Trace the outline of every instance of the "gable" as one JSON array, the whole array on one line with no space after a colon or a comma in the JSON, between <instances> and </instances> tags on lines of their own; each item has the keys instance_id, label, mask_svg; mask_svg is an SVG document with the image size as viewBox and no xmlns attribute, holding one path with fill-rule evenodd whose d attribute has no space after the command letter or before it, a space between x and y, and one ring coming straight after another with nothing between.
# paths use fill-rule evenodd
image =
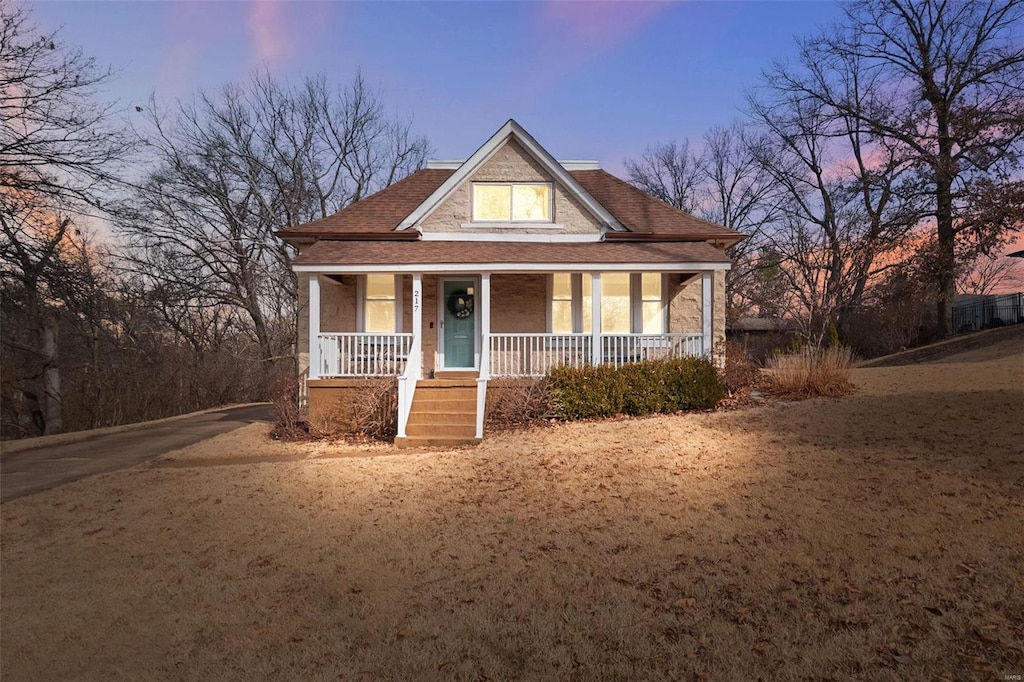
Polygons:
<instances>
[{"instance_id":1,"label":"gable","mask_svg":"<svg viewBox=\"0 0 1024 682\"><path fill-rule=\"evenodd\" d=\"M420 224L423 233L454 233L492 231L492 227L472 225L472 187L474 182L529 182L548 183L552 184L553 210L551 226L509 227L500 228L503 233L559 233L600 235L602 228L601 222L550 173L516 140L510 137L471 175L452 190Z\"/></svg>"}]
</instances>

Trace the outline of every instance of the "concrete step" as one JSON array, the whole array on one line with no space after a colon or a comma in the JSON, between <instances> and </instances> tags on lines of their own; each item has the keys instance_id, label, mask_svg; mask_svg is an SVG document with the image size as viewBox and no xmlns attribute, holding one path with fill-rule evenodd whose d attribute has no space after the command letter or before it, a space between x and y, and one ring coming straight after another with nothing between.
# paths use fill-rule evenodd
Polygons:
<instances>
[{"instance_id":1,"label":"concrete step","mask_svg":"<svg viewBox=\"0 0 1024 682\"><path fill-rule=\"evenodd\" d=\"M479 372L474 370L459 371L451 370L447 370L443 371L435 371L434 380L471 380L475 381L479 376Z\"/></svg>"},{"instance_id":2,"label":"concrete step","mask_svg":"<svg viewBox=\"0 0 1024 682\"><path fill-rule=\"evenodd\" d=\"M478 444L481 439L474 438L422 437L409 437L405 438L396 438L395 445L400 448L432 447L437 448L447 448Z\"/></svg>"},{"instance_id":3,"label":"concrete step","mask_svg":"<svg viewBox=\"0 0 1024 682\"><path fill-rule=\"evenodd\" d=\"M476 419L475 412L418 412L414 410L409 417L408 426L417 425L431 426L432 425L467 425L475 427Z\"/></svg>"},{"instance_id":4,"label":"concrete step","mask_svg":"<svg viewBox=\"0 0 1024 682\"><path fill-rule=\"evenodd\" d=\"M473 423L459 424L439 424L435 423L425 424L415 424L411 423L407 425L406 431L407 437L444 438L471 438L475 437L475 420Z\"/></svg>"},{"instance_id":5,"label":"concrete step","mask_svg":"<svg viewBox=\"0 0 1024 682\"><path fill-rule=\"evenodd\" d=\"M436 400L432 398L421 398L417 395L413 400L413 413L422 412L437 414L448 414L454 412L476 412L476 400Z\"/></svg>"},{"instance_id":6,"label":"concrete step","mask_svg":"<svg viewBox=\"0 0 1024 682\"><path fill-rule=\"evenodd\" d=\"M417 380L417 391L423 388L460 388L476 390L477 382L475 379L423 379Z\"/></svg>"}]
</instances>

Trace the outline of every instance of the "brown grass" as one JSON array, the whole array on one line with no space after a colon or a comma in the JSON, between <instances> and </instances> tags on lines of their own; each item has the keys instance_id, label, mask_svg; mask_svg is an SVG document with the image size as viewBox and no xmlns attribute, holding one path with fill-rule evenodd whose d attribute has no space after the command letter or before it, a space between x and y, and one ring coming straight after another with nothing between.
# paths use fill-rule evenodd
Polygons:
<instances>
[{"instance_id":1,"label":"brown grass","mask_svg":"<svg viewBox=\"0 0 1024 682\"><path fill-rule=\"evenodd\" d=\"M382 446L339 460L329 446L302 461L177 468L150 466L104 475L3 505L0 656L5 679L352 679L609 679L996 678L1024 671L1024 484L1022 355L994 360L855 370L856 394L721 413L568 424L488 438L478 449L408 455ZM244 451L295 453L299 445L271 443L253 427L176 454L175 461L203 463L204 449Z\"/></svg>"},{"instance_id":2,"label":"brown grass","mask_svg":"<svg viewBox=\"0 0 1024 682\"><path fill-rule=\"evenodd\" d=\"M769 385L773 392L783 395L798 397L813 397L818 396L837 397L849 393L853 388L852 374L855 358L851 350L844 347L830 347L826 348L805 348L796 353L784 354L772 356L768 362L769 374Z\"/></svg>"}]
</instances>

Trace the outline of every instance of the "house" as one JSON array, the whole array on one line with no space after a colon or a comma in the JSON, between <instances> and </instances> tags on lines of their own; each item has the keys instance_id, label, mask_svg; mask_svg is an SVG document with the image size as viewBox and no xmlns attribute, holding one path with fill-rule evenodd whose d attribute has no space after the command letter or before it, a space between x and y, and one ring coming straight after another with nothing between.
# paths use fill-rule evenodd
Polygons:
<instances>
[{"instance_id":1,"label":"house","mask_svg":"<svg viewBox=\"0 0 1024 682\"><path fill-rule=\"evenodd\" d=\"M724 250L742 237L739 233L681 212L600 169L596 161L557 161L515 121L509 120L467 160L434 162L403 180L328 217L278 233L299 250L293 266L299 281L300 367L308 369L306 385L311 417L325 415L344 395L365 386L366 377L398 377L398 444L439 444L469 442L482 438L488 380L539 377L555 366L630 362L665 356L710 355L716 343L724 339L724 285L730 262Z\"/></svg>"}]
</instances>

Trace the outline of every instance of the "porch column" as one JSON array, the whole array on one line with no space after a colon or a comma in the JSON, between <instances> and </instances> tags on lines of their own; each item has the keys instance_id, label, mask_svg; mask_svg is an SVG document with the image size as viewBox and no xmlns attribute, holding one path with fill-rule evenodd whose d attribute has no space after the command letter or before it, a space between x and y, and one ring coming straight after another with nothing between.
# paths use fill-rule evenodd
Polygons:
<instances>
[{"instance_id":1,"label":"porch column","mask_svg":"<svg viewBox=\"0 0 1024 682\"><path fill-rule=\"evenodd\" d=\"M477 384L477 400L475 438L483 439L485 418L486 398L486 387L489 376L490 324L490 273L481 273L479 297L480 305L480 336L481 340L480 363Z\"/></svg>"},{"instance_id":2,"label":"porch column","mask_svg":"<svg viewBox=\"0 0 1024 682\"><path fill-rule=\"evenodd\" d=\"M481 343L479 377L486 380L489 376L489 346L490 324L490 273L482 273L480 281L480 325Z\"/></svg>"},{"instance_id":3,"label":"porch column","mask_svg":"<svg viewBox=\"0 0 1024 682\"><path fill-rule=\"evenodd\" d=\"M309 298L308 302L309 322L309 362L308 379L316 379L320 377L321 362L318 338L320 331L320 305L321 301L319 275L314 273L309 276Z\"/></svg>"},{"instance_id":4,"label":"porch column","mask_svg":"<svg viewBox=\"0 0 1024 682\"><path fill-rule=\"evenodd\" d=\"M713 315L712 302L713 272L704 272L702 275L702 336L703 354L710 357L712 350L712 335Z\"/></svg>"},{"instance_id":5,"label":"porch column","mask_svg":"<svg viewBox=\"0 0 1024 682\"><path fill-rule=\"evenodd\" d=\"M413 273L412 278L412 329L413 339L409 362L414 362L413 371L408 374L414 379L419 379L422 375L422 273Z\"/></svg>"},{"instance_id":6,"label":"porch column","mask_svg":"<svg viewBox=\"0 0 1024 682\"><path fill-rule=\"evenodd\" d=\"M602 324L601 317L601 274L595 271L592 275L592 333L591 364L595 366L600 365L602 361L602 357L601 338L600 337Z\"/></svg>"}]
</instances>

